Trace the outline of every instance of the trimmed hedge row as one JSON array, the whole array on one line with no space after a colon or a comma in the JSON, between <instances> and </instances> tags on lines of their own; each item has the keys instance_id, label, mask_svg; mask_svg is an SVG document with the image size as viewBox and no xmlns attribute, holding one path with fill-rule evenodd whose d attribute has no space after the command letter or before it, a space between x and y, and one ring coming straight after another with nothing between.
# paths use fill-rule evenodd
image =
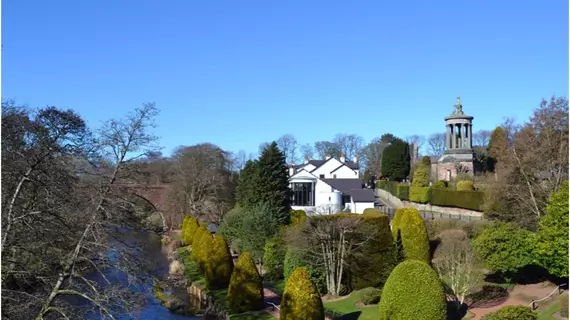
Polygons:
<instances>
[{"instance_id":1,"label":"trimmed hedge row","mask_svg":"<svg viewBox=\"0 0 570 320\"><path fill-rule=\"evenodd\" d=\"M446 207L454 207L467 209L471 210L480 211L484 201L484 192L480 191L467 191L443 189L443 183L436 182L432 187L416 187L389 181L381 181L377 181L377 188L382 189L388 192L401 200L434 205Z\"/></svg>"}]
</instances>

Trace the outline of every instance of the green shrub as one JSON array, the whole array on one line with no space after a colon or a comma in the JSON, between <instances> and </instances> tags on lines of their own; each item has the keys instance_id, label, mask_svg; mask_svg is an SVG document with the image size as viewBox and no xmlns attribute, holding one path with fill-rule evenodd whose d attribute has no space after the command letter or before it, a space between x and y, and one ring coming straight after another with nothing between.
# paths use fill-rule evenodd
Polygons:
<instances>
[{"instance_id":1,"label":"green shrub","mask_svg":"<svg viewBox=\"0 0 570 320\"><path fill-rule=\"evenodd\" d=\"M324 320L324 311L321 298L314 283L311 281L309 273L307 269L301 267L296 269L289 278L286 284L280 307L280 314L279 319L286 320L298 320L302 319L307 320Z\"/></svg>"},{"instance_id":2,"label":"green shrub","mask_svg":"<svg viewBox=\"0 0 570 320\"><path fill-rule=\"evenodd\" d=\"M401 184L400 183L397 187L397 191L398 197L400 200L409 201L409 190L410 186Z\"/></svg>"},{"instance_id":3,"label":"green shrub","mask_svg":"<svg viewBox=\"0 0 570 320\"><path fill-rule=\"evenodd\" d=\"M254 262L248 253L242 253L236 262L231 277L228 292L228 301L230 309L233 313L241 313L249 311L256 310L263 308L263 288L262 279L258 272Z\"/></svg>"},{"instance_id":4,"label":"green shrub","mask_svg":"<svg viewBox=\"0 0 570 320\"><path fill-rule=\"evenodd\" d=\"M474 190L474 186L473 181L469 180L461 180L463 181L459 181L456 185L456 190L459 191L472 191Z\"/></svg>"},{"instance_id":5,"label":"green shrub","mask_svg":"<svg viewBox=\"0 0 570 320\"><path fill-rule=\"evenodd\" d=\"M367 305L376 304L380 301L382 291L379 289L373 287L369 287L363 289L359 291L360 300L363 304Z\"/></svg>"},{"instance_id":6,"label":"green shrub","mask_svg":"<svg viewBox=\"0 0 570 320\"><path fill-rule=\"evenodd\" d=\"M405 215L412 210L415 210L412 208L400 208L396 210L396 211L392 221L392 227L391 229L394 242L398 239L400 224L401 221L404 215Z\"/></svg>"},{"instance_id":7,"label":"green shrub","mask_svg":"<svg viewBox=\"0 0 570 320\"><path fill-rule=\"evenodd\" d=\"M481 210L485 197L484 192L480 191L459 191L444 189L436 189L431 189L430 203L433 205L448 207L454 207L461 208L478 211L482 211Z\"/></svg>"},{"instance_id":8,"label":"green shrub","mask_svg":"<svg viewBox=\"0 0 570 320\"><path fill-rule=\"evenodd\" d=\"M217 289L225 288L228 286L231 276L233 268L233 261L226 242L224 238L220 236L215 236L212 241L212 245L207 255L207 261L205 264L205 272L204 272L208 288Z\"/></svg>"},{"instance_id":9,"label":"green shrub","mask_svg":"<svg viewBox=\"0 0 570 320\"><path fill-rule=\"evenodd\" d=\"M415 187L413 186L409 188L409 197L410 201L418 203L428 203L430 200L430 188L428 187Z\"/></svg>"},{"instance_id":10,"label":"green shrub","mask_svg":"<svg viewBox=\"0 0 570 320\"><path fill-rule=\"evenodd\" d=\"M299 226L303 225L307 218L307 215L305 211L303 210L291 210L290 215L290 225L295 226Z\"/></svg>"},{"instance_id":11,"label":"green shrub","mask_svg":"<svg viewBox=\"0 0 570 320\"><path fill-rule=\"evenodd\" d=\"M397 197L397 188L400 183L393 181L388 181L386 184L385 190L389 192L392 195Z\"/></svg>"},{"instance_id":12,"label":"green shrub","mask_svg":"<svg viewBox=\"0 0 570 320\"><path fill-rule=\"evenodd\" d=\"M432 184L432 188L435 189L447 189L448 187L448 182L444 180L439 180Z\"/></svg>"},{"instance_id":13,"label":"green shrub","mask_svg":"<svg viewBox=\"0 0 570 320\"><path fill-rule=\"evenodd\" d=\"M381 189L385 189L387 181L385 180L378 180L376 183L376 188Z\"/></svg>"},{"instance_id":14,"label":"green shrub","mask_svg":"<svg viewBox=\"0 0 570 320\"><path fill-rule=\"evenodd\" d=\"M269 240L265 245L264 249L263 262L263 266L265 270L264 278L275 280L283 278L283 267L285 256L286 250L286 246L283 237L284 237L283 232L279 232Z\"/></svg>"},{"instance_id":15,"label":"green shrub","mask_svg":"<svg viewBox=\"0 0 570 320\"><path fill-rule=\"evenodd\" d=\"M429 240L425 224L421 216L417 210L409 207L408 210L400 222L399 225L401 241L403 252L406 259L413 259L423 261L429 263L430 259L430 249Z\"/></svg>"},{"instance_id":16,"label":"green shrub","mask_svg":"<svg viewBox=\"0 0 570 320\"><path fill-rule=\"evenodd\" d=\"M412 185L414 187L426 187L429 185L430 175L430 168L427 166L422 165L416 169L413 176Z\"/></svg>"},{"instance_id":17,"label":"green shrub","mask_svg":"<svg viewBox=\"0 0 570 320\"><path fill-rule=\"evenodd\" d=\"M201 271L204 272L205 270L205 265L207 262L209 250L211 249L213 239L212 235L209 231L204 228L199 239L194 244L192 247L193 258L196 263ZM199 227L203 229L203 226Z\"/></svg>"},{"instance_id":18,"label":"green shrub","mask_svg":"<svg viewBox=\"0 0 570 320\"><path fill-rule=\"evenodd\" d=\"M568 309L569 301L569 296L568 291L565 291L560 295L559 300L561 308L560 314L564 317L568 318L568 313L569 307Z\"/></svg>"},{"instance_id":19,"label":"green shrub","mask_svg":"<svg viewBox=\"0 0 570 320\"><path fill-rule=\"evenodd\" d=\"M524 306L507 306L502 308L497 311L490 313L486 315L481 319L485 320L537 320L538 315L528 307Z\"/></svg>"},{"instance_id":20,"label":"green shrub","mask_svg":"<svg viewBox=\"0 0 570 320\"><path fill-rule=\"evenodd\" d=\"M366 213L360 218L364 220L362 225L360 235L365 237L370 236L372 238L365 242L363 246L353 252L355 253L349 259L349 265L347 269L351 280L353 289L359 289L369 287L377 287L382 286L395 266L393 241L389 223L389 216L379 213Z\"/></svg>"},{"instance_id":21,"label":"green shrub","mask_svg":"<svg viewBox=\"0 0 570 320\"><path fill-rule=\"evenodd\" d=\"M378 213L378 210L375 208L366 208L363 212L363 214L374 214Z\"/></svg>"},{"instance_id":22,"label":"green shrub","mask_svg":"<svg viewBox=\"0 0 570 320\"><path fill-rule=\"evenodd\" d=\"M306 268L309 273L311 280L317 288L318 292L326 293L327 291L325 276L322 271L322 268L313 265L313 261L310 256L303 252L293 247L288 247L285 256L283 264L284 276L285 281L287 281L291 275L297 268L302 267Z\"/></svg>"},{"instance_id":23,"label":"green shrub","mask_svg":"<svg viewBox=\"0 0 570 320\"><path fill-rule=\"evenodd\" d=\"M551 196L546 207L546 214L539 218L538 235L538 240L536 248L536 255L540 265L547 269L551 275L562 278L568 278L568 256L569 252L568 241L569 208L568 195L568 181L563 182L558 191Z\"/></svg>"},{"instance_id":24,"label":"green shrub","mask_svg":"<svg viewBox=\"0 0 570 320\"><path fill-rule=\"evenodd\" d=\"M198 220L194 217L190 217L186 223L186 227L183 231L183 235L185 244L190 245L192 245L194 236L199 227Z\"/></svg>"},{"instance_id":25,"label":"green shrub","mask_svg":"<svg viewBox=\"0 0 570 320\"><path fill-rule=\"evenodd\" d=\"M536 239L536 234L528 230L518 228L510 224L503 222L496 222L486 228L478 237L473 240L473 247L488 269L500 272L504 275L507 281L511 281L522 268L535 262L534 250Z\"/></svg>"},{"instance_id":26,"label":"green shrub","mask_svg":"<svg viewBox=\"0 0 570 320\"><path fill-rule=\"evenodd\" d=\"M192 260L197 263L199 262L200 248L200 242L201 238L209 231L205 228L206 227L200 226L197 230L193 238L192 250L191 255Z\"/></svg>"},{"instance_id":27,"label":"green shrub","mask_svg":"<svg viewBox=\"0 0 570 320\"><path fill-rule=\"evenodd\" d=\"M429 156L423 156L421 161L422 165L427 166L425 167L430 167L431 165L431 160Z\"/></svg>"},{"instance_id":28,"label":"green shrub","mask_svg":"<svg viewBox=\"0 0 570 320\"><path fill-rule=\"evenodd\" d=\"M408 260L399 264L390 275L383 289L379 306L380 319L385 320L409 320L414 319L437 320L445 320L447 316L446 303L446 299L441 282L437 274L427 263L415 260Z\"/></svg>"}]
</instances>

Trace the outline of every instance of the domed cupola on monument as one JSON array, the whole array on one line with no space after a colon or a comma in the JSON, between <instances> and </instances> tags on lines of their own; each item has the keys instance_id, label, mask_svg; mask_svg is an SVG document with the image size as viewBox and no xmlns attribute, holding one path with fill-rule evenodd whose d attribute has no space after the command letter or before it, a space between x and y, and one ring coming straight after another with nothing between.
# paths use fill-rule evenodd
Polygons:
<instances>
[{"instance_id":1,"label":"domed cupola on monument","mask_svg":"<svg viewBox=\"0 0 570 320\"><path fill-rule=\"evenodd\" d=\"M432 165L432 176L438 180L450 180L454 178L460 173L474 175L474 167L475 155L472 146L472 124L474 117L468 115L464 113L460 98L458 97L452 114L445 118L446 130L446 149L443 155L441 156L436 164Z\"/></svg>"}]
</instances>

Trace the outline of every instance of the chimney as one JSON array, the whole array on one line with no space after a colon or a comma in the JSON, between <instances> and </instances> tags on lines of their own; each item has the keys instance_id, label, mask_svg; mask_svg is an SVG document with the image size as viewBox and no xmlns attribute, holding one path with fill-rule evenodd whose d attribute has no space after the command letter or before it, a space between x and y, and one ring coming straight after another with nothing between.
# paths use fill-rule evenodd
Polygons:
<instances>
[{"instance_id":1,"label":"chimney","mask_svg":"<svg viewBox=\"0 0 570 320\"><path fill-rule=\"evenodd\" d=\"M345 154L343 153L341 153L340 158L340 162L344 163L345 161Z\"/></svg>"},{"instance_id":2,"label":"chimney","mask_svg":"<svg viewBox=\"0 0 570 320\"><path fill-rule=\"evenodd\" d=\"M304 164L308 164L309 163L309 159L307 155L304 160Z\"/></svg>"},{"instance_id":3,"label":"chimney","mask_svg":"<svg viewBox=\"0 0 570 320\"><path fill-rule=\"evenodd\" d=\"M289 175L292 176L295 174L294 163L293 161L291 165L290 163L289 170Z\"/></svg>"},{"instance_id":4,"label":"chimney","mask_svg":"<svg viewBox=\"0 0 570 320\"><path fill-rule=\"evenodd\" d=\"M356 156L355 155L353 159L354 163L358 163L358 157Z\"/></svg>"},{"instance_id":5,"label":"chimney","mask_svg":"<svg viewBox=\"0 0 570 320\"><path fill-rule=\"evenodd\" d=\"M325 158L325 160L329 160L331 157L330 153L326 153Z\"/></svg>"}]
</instances>

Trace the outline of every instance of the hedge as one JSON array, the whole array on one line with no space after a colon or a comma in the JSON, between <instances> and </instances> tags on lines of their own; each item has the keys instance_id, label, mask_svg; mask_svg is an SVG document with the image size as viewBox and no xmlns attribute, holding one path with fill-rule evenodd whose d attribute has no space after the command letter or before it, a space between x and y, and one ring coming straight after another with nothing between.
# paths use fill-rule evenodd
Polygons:
<instances>
[{"instance_id":1,"label":"hedge","mask_svg":"<svg viewBox=\"0 0 570 320\"><path fill-rule=\"evenodd\" d=\"M434 188L431 190L430 203L433 205L448 207L455 207L473 210L480 211L484 201L484 192L480 191L459 191L443 189L438 189Z\"/></svg>"},{"instance_id":2,"label":"hedge","mask_svg":"<svg viewBox=\"0 0 570 320\"><path fill-rule=\"evenodd\" d=\"M538 316L536 312L532 311L529 307L523 306L507 306L502 308L495 312L490 313L486 315L481 319L485 320L536 320Z\"/></svg>"},{"instance_id":3,"label":"hedge","mask_svg":"<svg viewBox=\"0 0 570 320\"><path fill-rule=\"evenodd\" d=\"M388 181L384 189L394 196L398 197L397 196L397 188L400 183L393 181Z\"/></svg>"},{"instance_id":4,"label":"hedge","mask_svg":"<svg viewBox=\"0 0 570 320\"><path fill-rule=\"evenodd\" d=\"M472 191L474 190L474 186L473 181L467 180L462 180L457 183L456 188L457 191Z\"/></svg>"},{"instance_id":5,"label":"hedge","mask_svg":"<svg viewBox=\"0 0 570 320\"><path fill-rule=\"evenodd\" d=\"M324 310L321 298L314 283L311 281L309 273L306 268L296 268L289 278L286 284L281 303L279 319L286 320L297 320L301 319L308 320L324 320Z\"/></svg>"},{"instance_id":6,"label":"hedge","mask_svg":"<svg viewBox=\"0 0 570 320\"><path fill-rule=\"evenodd\" d=\"M428 203L430 200L430 193L431 189L428 187L413 187L413 186L409 188L409 200L413 202L420 203Z\"/></svg>"},{"instance_id":7,"label":"hedge","mask_svg":"<svg viewBox=\"0 0 570 320\"><path fill-rule=\"evenodd\" d=\"M205 263L205 276L208 288L215 289L220 289L225 288L228 286L231 276L233 268L233 261L227 244L224 238L219 235L213 238L211 248L208 252L208 257Z\"/></svg>"},{"instance_id":8,"label":"hedge","mask_svg":"<svg viewBox=\"0 0 570 320\"><path fill-rule=\"evenodd\" d=\"M439 180L432 184L432 189L444 189L448 188L448 182L444 180Z\"/></svg>"},{"instance_id":9,"label":"hedge","mask_svg":"<svg viewBox=\"0 0 570 320\"><path fill-rule=\"evenodd\" d=\"M429 240L426 227L424 221L417 210L413 208L407 208L406 212L399 223L400 237L405 259L413 259L423 261L429 263L430 259L430 249Z\"/></svg>"},{"instance_id":10,"label":"hedge","mask_svg":"<svg viewBox=\"0 0 570 320\"><path fill-rule=\"evenodd\" d=\"M228 292L228 299L230 310L234 313L242 313L248 311L257 310L263 308L263 288L262 279L258 272L254 262L248 253L244 252L239 257L234 267L231 277Z\"/></svg>"},{"instance_id":11,"label":"hedge","mask_svg":"<svg viewBox=\"0 0 570 320\"><path fill-rule=\"evenodd\" d=\"M366 208L365 210L364 208L363 214L374 214L379 213L377 209L375 208Z\"/></svg>"},{"instance_id":12,"label":"hedge","mask_svg":"<svg viewBox=\"0 0 570 320\"><path fill-rule=\"evenodd\" d=\"M405 185L401 184L397 186L397 197L402 200L409 201L409 193L410 187L409 185Z\"/></svg>"},{"instance_id":13,"label":"hedge","mask_svg":"<svg viewBox=\"0 0 570 320\"><path fill-rule=\"evenodd\" d=\"M186 222L184 229L182 230L183 240L184 238L184 243L188 245L192 245L194 236L199 227L198 220L194 217L189 217L189 218Z\"/></svg>"},{"instance_id":14,"label":"hedge","mask_svg":"<svg viewBox=\"0 0 570 320\"><path fill-rule=\"evenodd\" d=\"M399 264L390 275L383 289L379 306L380 319L385 320L408 320L412 319L433 320L443 320L447 319L446 300L443 287L437 274L427 263L415 260L408 260Z\"/></svg>"},{"instance_id":15,"label":"hedge","mask_svg":"<svg viewBox=\"0 0 570 320\"><path fill-rule=\"evenodd\" d=\"M378 287L382 286L395 266L393 254L394 248L392 234L391 235L389 216L379 213L366 213L362 215L363 225L367 228L374 228L371 230L365 229L363 234L375 235L365 243L349 260L349 268L346 270L349 271L353 289L360 289L368 287Z\"/></svg>"},{"instance_id":16,"label":"hedge","mask_svg":"<svg viewBox=\"0 0 570 320\"><path fill-rule=\"evenodd\" d=\"M387 181L385 180L378 180L376 184L376 187L380 189L385 189Z\"/></svg>"},{"instance_id":17,"label":"hedge","mask_svg":"<svg viewBox=\"0 0 570 320\"><path fill-rule=\"evenodd\" d=\"M422 165L416 169L413 175L412 186L417 187L426 187L429 185L430 175L430 169L428 166Z\"/></svg>"}]
</instances>

